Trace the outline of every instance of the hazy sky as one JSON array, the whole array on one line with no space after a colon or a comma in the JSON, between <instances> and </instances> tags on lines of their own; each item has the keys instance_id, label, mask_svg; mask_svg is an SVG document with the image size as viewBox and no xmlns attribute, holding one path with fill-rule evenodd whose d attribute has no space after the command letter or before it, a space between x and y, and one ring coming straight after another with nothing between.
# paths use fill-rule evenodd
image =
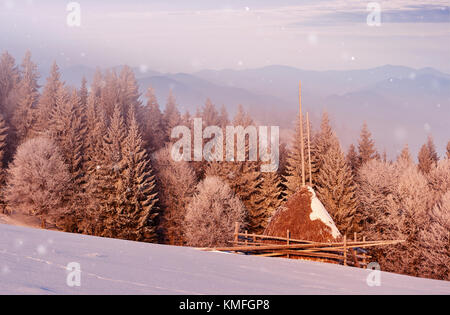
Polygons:
<instances>
[{"instance_id":1,"label":"hazy sky","mask_svg":"<svg viewBox=\"0 0 450 315\"><path fill-rule=\"evenodd\" d=\"M8 50L20 60L27 48L31 50L35 60L45 67L54 59L64 67L77 64L108 66L127 64L165 72L192 72L202 69L249 68L280 64L315 70L365 68L388 64L405 65L419 68L429 66L450 73L450 27L449 0L424 1L420 0L400 0L378 1L381 6L381 26L368 26L366 22L368 1L350 0L229 0L172 0L168 1L136 0L102 0L78 1L81 9L81 27L69 27L66 22L68 12L65 8L70 1L55 0L0 0L0 50Z\"/></svg>"}]
</instances>

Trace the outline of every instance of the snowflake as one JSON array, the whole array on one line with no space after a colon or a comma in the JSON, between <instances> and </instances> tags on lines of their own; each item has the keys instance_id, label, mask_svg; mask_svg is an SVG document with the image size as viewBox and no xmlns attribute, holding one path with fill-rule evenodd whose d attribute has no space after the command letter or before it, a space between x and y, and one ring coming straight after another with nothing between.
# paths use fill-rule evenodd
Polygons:
<instances>
[{"instance_id":1,"label":"snowflake","mask_svg":"<svg viewBox=\"0 0 450 315\"><path fill-rule=\"evenodd\" d=\"M47 251L46 247L44 245L40 245L37 247L37 251L39 255L45 255Z\"/></svg>"}]
</instances>

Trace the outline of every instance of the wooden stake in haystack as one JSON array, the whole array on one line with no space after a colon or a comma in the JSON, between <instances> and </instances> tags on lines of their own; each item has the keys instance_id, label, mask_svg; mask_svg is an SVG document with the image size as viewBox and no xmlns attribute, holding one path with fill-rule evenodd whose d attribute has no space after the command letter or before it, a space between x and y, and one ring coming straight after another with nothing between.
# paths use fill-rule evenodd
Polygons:
<instances>
[{"instance_id":1,"label":"wooden stake in haystack","mask_svg":"<svg viewBox=\"0 0 450 315\"><path fill-rule=\"evenodd\" d=\"M302 178L302 187L306 186L305 185L305 177L304 158L304 150L303 131L303 121L302 112L301 93L301 82L299 82L299 109L300 129L301 157Z\"/></svg>"},{"instance_id":2,"label":"wooden stake in haystack","mask_svg":"<svg viewBox=\"0 0 450 315\"><path fill-rule=\"evenodd\" d=\"M306 186L305 185L305 165L304 150L303 119L302 109L301 94L301 80L299 83L299 115L300 125L300 129L301 157L302 179L302 187ZM309 116L307 111L306 115L307 133L308 156L309 172L309 183L312 188L312 181L311 160L310 137L310 129Z\"/></svg>"}]
</instances>

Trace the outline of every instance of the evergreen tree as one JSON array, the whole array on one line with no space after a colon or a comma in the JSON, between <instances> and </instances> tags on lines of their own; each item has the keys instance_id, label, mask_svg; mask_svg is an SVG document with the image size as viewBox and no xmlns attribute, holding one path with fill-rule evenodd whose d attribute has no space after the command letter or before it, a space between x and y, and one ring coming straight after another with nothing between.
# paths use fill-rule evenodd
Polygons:
<instances>
[{"instance_id":1,"label":"evergreen tree","mask_svg":"<svg viewBox=\"0 0 450 315\"><path fill-rule=\"evenodd\" d=\"M360 138L358 142L359 160L359 166L360 166L372 159L378 159L379 155L376 150L374 141L366 123L364 123L362 128L361 131Z\"/></svg>"},{"instance_id":2,"label":"evergreen tree","mask_svg":"<svg viewBox=\"0 0 450 315\"><path fill-rule=\"evenodd\" d=\"M92 217L91 224L86 229L90 230L93 234L102 236L113 237L120 234L117 224L117 218L126 204L126 200L123 195L125 184L122 177L125 165L123 153L124 140L126 136L126 131L123 118L121 114L120 104L116 104L110 124L108 127L101 146L102 150L96 160L97 164L90 176L89 189L90 201L91 199L89 215Z\"/></svg>"},{"instance_id":3,"label":"evergreen tree","mask_svg":"<svg viewBox=\"0 0 450 315\"><path fill-rule=\"evenodd\" d=\"M431 136L429 136L427 142L421 148L418 154L418 162L419 162L418 166L420 171L424 174L428 174L431 170L433 166L435 166L438 161L438 157L433 140Z\"/></svg>"},{"instance_id":4,"label":"evergreen tree","mask_svg":"<svg viewBox=\"0 0 450 315\"><path fill-rule=\"evenodd\" d=\"M183 231L183 223L185 218L187 206L194 194L196 183L196 175L189 162L183 161L174 161L171 156L171 147L168 145L158 151L153 155L152 162L154 167L159 195L159 200L158 204L161 209L160 232L161 238L164 243L175 245L185 245L185 237Z\"/></svg>"},{"instance_id":5,"label":"evergreen tree","mask_svg":"<svg viewBox=\"0 0 450 315\"><path fill-rule=\"evenodd\" d=\"M262 180L260 188L260 192L262 199L260 204L261 212L260 226L254 229L254 233L261 234L266 227L268 222L272 216L282 203L282 192L281 179L277 172L268 172L262 174Z\"/></svg>"},{"instance_id":6,"label":"evergreen tree","mask_svg":"<svg viewBox=\"0 0 450 315\"><path fill-rule=\"evenodd\" d=\"M14 105L11 99L12 91L16 90L20 79L20 73L18 68L15 63L15 59L5 50L0 57L0 111L4 117L4 118L8 123L14 110Z\"/></svg>"},{"instance_id":7,"label":"evergreen tree","mask_svg":"<svg viewBox=\"0 0 450 315\"><path fill-rule=\"evenodd\" d=\"M323 163L316 180L318 196L325 207L332 217L338 228L341 232L346 233L357 230L356 209L357 204L355 195L356 187L350 167L349 167L337 141L327 151L323 158Z\"/></svg>"},{"instance_id":8,"label":"evergreen tree","mask_svg":"<svg viewBox=\"0 0 450 315\"><path fill-rule=\"evenodd\" d=\"M226 108L225 105L222 105L220 109L219 118L220 126L223 128L230 124L228 113Z\"/></svg>"},{"instance_id":9,"label":"evergreen tree","mask_svg":"<svg viewBox=\"0 0 450 315\"><path fill-rule=\"evenodd\" d=\"M128 134L124 141L123 149L124 169L123 173L125 206L121 210L117 219L119 235L124 238L135 240L156 241L156 218L158 214L156 210L155 204L157 200L155 189L155 182L150 163L143 145L143 141L141 137L133 106L130 106L128 118L129 124Z\"/></svg>"},{"instance_id":10,"label":"evergreen tree","mask_svg":"<svg viewBox=\"0 0 450 315\"><path fill-rule=\"evenodd\" d=\"M87 81L85 77L83 76L81 84L81 87L79 91L80 104L82 108L86 108L87 104L88 94L89 94L87 86Z\"/></svg>"},{"instance_id":11,"label":"evergreen tree","mask_svg":"<svg viewBox=\"0 0 450 315\"><path fill-rule=\"evenodd\" d=\"M17 104L14 111L13 116L11 121L16 133L17 142L21 142L26 139L34 124L35 116L34 112L39 95L38 91L39 87L37 81L39 77L36 64L31 61L31 55L28 50L21 65L21 79L18 86L17 95Z\"/></svg>"},{"instance_id":12,"label":"evergreen tree","mask_svg":"<svg viewBox=\"0 0 450 315\"><path fill-rule=\"evenodd\" d=\"M408 144L406 144L402 150L400 154L397 158L397 161L402 161L408 163L413 163L411 155L409 149Z\"/></svg>"},{"instance_id":13,"label":"evergreen tree","mask_svg":"<svg viewBox=\"0 0 450 315\"><path fill-rule=\"evenodd\" d=\"M143 116L143 127L144 131L143 138L146 144L147 152L152 153L158 150L163 147L165 139L163 120L162 114L159 107L153 88L149 87L146 94L147 100Z\"/></svg>"},{"instance_id":14,"label":"evergreen tree","mask_svg":"<svg viewBox=\"0 0 450 315\"><path fill-rule=\"evenodd\" d=\"M133 107L135 112L141 114L141 108L142 104L140 100L139 86L138 86L133 70L128 66L123 66L120 73L118 80L119 90L119 102L122 108L122 113L125 118L131 107ZM135 118L140 122L139 117Z\"/></svg>"},{"instance_id":15,"label":"evergreen tree","mask_svg":"<svg viewBox=\"0 0 450 315\"><path fill-rule=\"evenodd\" d=\"M169 140L170 138L171 132L174 127L179 125L181 121L181 116L179 111L177 107L176 101L172 91L170 91L165 108L163 115L163 121L166 139Z\"/></svg>"},{"instance_id":16,"label":"evergreen tree","mask_svg":"<svg viewBox=\"0 0 450 315\"><path fill-rule=\"evenodd\" d=\"M101 95L99 105L102 107L109 122L112 116L116 106L119 106L119 110L122 116L124 115L122 104L120 104L120 94L121 90L119 84L117 75L115 71L107 71L104 76L104 82L102 82L102 86L100 90Z\"/></svg>"},{"instance_id":17,"label":"evergreen tree","mask_svg":"<svg viewBox=\"0 0 450 315\"><path fill-rule=\"evenodd\" d=\"M4 163L4 159L7 142L8 128L4 119L2 115L0 113L0 169L3 169Z\"/></svg>"},{"instance_id":18,"label":"evergreen tree","mask_svg":"<svg viewBox=\"0 0 450 315\"><path fill-rule=\"evenodd\" d=\"M449 159L450 159L450 140L447 144L446 149L446 158Z\"/></svg>"},{"instance_id":19,"label":"evergreen tree","mask_svg":"<svg viewBox=\"0 0 450 315\"><path fill-rule=\"evenodd\" d=\"M63 84L60 80L59 66L54 62L51 68L50 74L47 80L43 90L42 95L38 103L37 110L36 125L34 129L38 133L42 133L48 129L50 117L53 110L56 105L57 98L58 92Z\"/></svg>"},{"instance_id":20,"label":"evergreen tree","mask_svg":"<svg viewBox=\"0 0 450 315\"><path fill-rule=\"evenodd\" d=\"M357 172L358 164L359 161L355 146L352 143L349 147L346 158L347 163L349 166L352 172L353 176L356 176Z\"/></svg>"},{"instance_id":21,"label":"evergreen tree","mask_svg":"<svg viewBox=\"0 0 450 315\"><path fill-rule=\"evenodd\" d=\"M250 233L261 229L265 221L265 209L262 208L261 202L263 198L261 194L260 187L262 180L259 162L248 161L249 144L247 140L245 148L246 152L246 161L242 162L235 161L229 162L210 162L206 168L205 172L205 176L217 176L226 181L245 206L246 212L246 220ZM254 124L251 118L240 105L238 111L234 118L233 122L234 126L241 126L245 128ZM228 139L226 141L232 141Z\"/></svg>"}]
</instances>

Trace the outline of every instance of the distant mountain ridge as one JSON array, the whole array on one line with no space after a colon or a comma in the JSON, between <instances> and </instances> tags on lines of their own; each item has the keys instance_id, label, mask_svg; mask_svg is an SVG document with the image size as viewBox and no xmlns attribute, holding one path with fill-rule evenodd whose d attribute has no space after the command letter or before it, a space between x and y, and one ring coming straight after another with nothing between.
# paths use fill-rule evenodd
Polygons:
<instances>
[{"instance_id":1,"label":"distant mountain ridge","mask_svg":"<svg viewBox=\"0 0 450 315\"><path fill-rule=\"evenodd\" d=\"M298 111L298 81L302 81L302 101L304 108L310 112L314 126L318 126L321 112L325 109L329 112L336 130L344 146L356 141L363 121L367 122L380 151L386 150L393 159L406 142L409 146L414 156L430 131L433 135L439 152L443 153L446 144L450 137L449 127L450 107L450 75L431 68L415 69L403 66L387 65L370 69L317 71L297 69L293 67L274 65L260 68L239 70L204 70L189 74L185 73L167 74L143 68L133 68L143 93L148 86L153 86L162 109L170 89L174 92L182 112L188 110L193 114L209 98L218 106L225 104L232 116L239 104L245 105L257 121L265 124L280 125L281 130L290 131ZM79 86L83 74L90 82L96 69L80 65L61 70L63 79L70 85ZM121 66L113 68L119 72ZM43 73L42 85L46 76Z\"/></svg>"}]
</instances>

